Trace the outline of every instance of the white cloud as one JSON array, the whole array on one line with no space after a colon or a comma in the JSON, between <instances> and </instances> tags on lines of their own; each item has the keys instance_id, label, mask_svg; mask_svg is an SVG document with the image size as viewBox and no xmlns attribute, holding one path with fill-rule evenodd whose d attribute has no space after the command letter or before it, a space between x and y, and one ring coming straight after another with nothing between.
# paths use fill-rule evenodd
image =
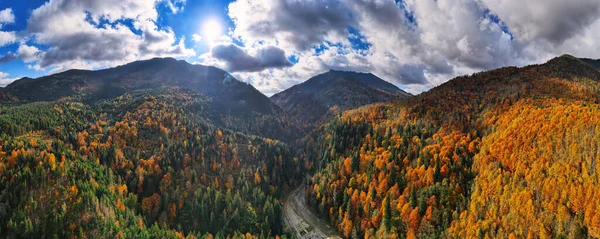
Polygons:
<instances>
[{"instance_id":1,"label":"white cloud","mask_svg":"<svg viewBox=\"0 0 600 239\"><path fill-rule=\"evenodd\" d=\"M600 54L600 0L565 1L561 0L441 0L432 1L412 0L397 1L391 0L236 0L229 5L227 13L235 25L229 33L214 41L210 51L200 56L201 63L222 67L267 94L275 93L330 69L370 72L415 93L437 86L455 76L510 65L523 65L541 62L564 53L596 59ZM26 32L0 32L0 46L18 42L21 36L32 37L30 42L44 50L22 43L17 52L0 56L0 63L21 58L32 69L39 70L49 68L54 72L75 68L87 69L113 66L136 60L161 56L184 57L197 55L194 50L186 47L184 39L167 26L159 28L157 5L165 4L175 15L186 6L186 0L50 0L30 14ZM0 11L0 25L15 22L11 8ZM202 36L193 33L191 40L199 42L204 40ZM352 47L358 39L363 42L362 49ZM128 20L134 25L125 25L122 20ZM291 56L295 57L294 64L287 60Z\"/></svg>"},{"instance_id":2,"label":"white cloud","mask_svg":"<svg viewBox=\"0 0 600 239\"><path fill-rule=\"evenodd\" d=\"M157 57L193 56L197 53L192 49L186 48L183 39L177 40L174 32L169 28L159 29L155 22L158 16L156 5L164 0L105 0L101 1L89 0L51 0L42 6L34 10L28 22L27 31L35 36L36 43L49 46L48 50L35 55L39 58L37 68L53 67L54 71L68 69L76 67L86 69L113 66L136 60ZM116 20L130 19L133 24L128 26ZM130 27L142 33L138 34L134 33ZM186 1L167 1L171 3ZM97 25L102 21L102 25Z\"/></svg>"},{"instance_id":3,"label":"white cloud","mask_svg":"<svg viewBox=\"0 0 600 239\"><path fill-rule=\"evenodd\" d=\"M196 42L198 42L202 41L202 36L201 36L197 34L193 34L192 36L192 40Z\"/></svg>"},{"instance_id":4,"label":"white cloud","mask_svg":"<svg viewBox=\"0 0 600 239\"><path fill-rule=\"evenodd\" d=\"M44 71L44 69L43 69L38 65L40 64L35 64L31 65L27 65L27 68L31 70L38 71Z\"/></svg>"},{"instance_id":5,"label":"white cloud","mask_svg":"<svg viewBox=\"0 0 600 239\"><path fill-rule=\"evenodd\" d=\"M37 61L42 53L38 48L32 46L28 46L24 44L23 44L18 47L17 53L9 52L2 56L0 56L0 64L3 63L9 62L18 59L22 59L25 63L29 63ZM38 68L39 70L39 65Z\"/></svg>"},{"instance_id":6,"label":"white cloud","mask_svg":"<svg viewBox=\"0 0 600 239\"><path fill-rule=\"evenodd\" d=\"M4 72L0 72L0 87L4 87L18 79L19 78L9 78L9 74Z\"/></svg>"},{"instance_id":7,"label":"white cloud","mask_svg":"<svg viewBox=\"0 0 600 239\"><path fill-rule=\"evenodd\" d=\"M581 33L576 36L578 37L572 37L566 40L561 44L558 45L558 47L551 45L544 45L545 51L548 55L544 58L549 58L556 55L561 54L568 53L580 57L591 58L595 59L600 57L600 19L598 19L588 27L583 29Z\"/></svg>"},{"instance_id":8,"label":"white cloud","mask_svg":"<svg viewBox=\"0 0 600 239\"><path fill-rule=\"evenodd\" d=\"M284 69L269 69L258 72L236 74L268 95L282 90L331 68L358 71L369 71L384 79L403 86L412 93L417 93L438 85L456 76L511 65L523 65L545 61L554 56L566 53L598 59L600 51L600 1L594 0L571 1L551 0L536 0L525 2L518 0L443 0L431 1L409 0L396 2L392 0L269 0L261 1L237 0L229 5L229 14L235 25L232 36L245 44L247 50L251 51L262 43L276 46L297 57L300 61L292 67ZM349 27L356 28L370 45L368 50L352 48L347 38L358 37L348 32ZM316 52L311 48L328 42L334 44L323 52Z\"/></svg>"},{"instance_id":9,"label":"white cloud","mask_svg":"<svg viewBox=\"0 0 600 239\"><path fill-rule=\"evenodd\" d=\"M216 66L231 72L255 72L262 71L266 69L283 68L289 67L293 65L287 58L285 52L281 49L274 46L262 46L259 48L244 49L234 44L228 43L213 45L210 52L203 55L200 58L204 60L204 64ZM253 52L248 52L249 49Z\"/></svg>"},{"instance_id":10,"label":"white cloud","mask_svg":"<svg viewBox=\"0 0 600 239\"><path fill-rule=\"evenodd\" d=\"M5 45L13 43L17 41L17 38L15 32L6 32L0 31L0 47Z\"/></svg>"},{"instance_id":11,"label":"white cloud","mask_svg":"<svg viewBox=\"0 0 600 239\"><path fill-rule=\"evenodd\" d=\"M553 0L530 0L526 1L516 0L481 0L488 8L507 24L519 40L524 41L533 41L539 39L543 39L555 43L560 43L584 31L588 26L599 18L600 14L600 1L596 0L579 0L575 1Z\"/></svg>"},{"instance_id":12,"label":"white cloud","mask_svg":"<svg viewBox=\"0 0 600 239\"><path fill-rule=\"evenodd\" d=\"M300 50L307 50L315 44L320 44L325 40L333 40L344 39L345 31L346 27L351 23L352 19L346 6L339 1L333 0L314 0L298 1L266 0L262 1L244 0L238 0L229 5L229 15L235 24L235 28L233 32L234 37L238 37L245 42L265 41L270 44L275 44L277 41L283 49L294 48Z\"/></svg>"},{"instance_id":13,"label":"white cloud","mask_svg":"<svg viewBox=\"0 0 600 239\"><path fill-rule=\"evenodd\" d=\"M11 8L6 8L8 9L1 10L0 13L0 30L3 28L3 25L16 22L15 21L15 17L13 13ZM10 32L0 31L0 48L1 47L5 45L13 43L17 41L17 37L15 32Z\"/></svg>"},{"instance_id":14,"label":"white cloud","mask_svg":"<svg viewBox=\"0 0 600 239\"><path fill-rule=\"evenodd\" d=\"M6 8L8 9L1 10L0 13L0 28L2 28L3 24L12 23L16 22L15 21L15 17L13 13L11 8Z\"/></svg>"},{"instance_id":15,"label":"white cloud","mask_svg":"<svg viewBox=\"0 0 600 239\"><path fill-rule=\"evenodd\" d=\"M20 45L17 51L18 56L26 63L30 63L38 60L39 59L38 57L41 51L37 48L32 46L28 46L23 44L24 45Z\"/></svg>"}]
</instances>

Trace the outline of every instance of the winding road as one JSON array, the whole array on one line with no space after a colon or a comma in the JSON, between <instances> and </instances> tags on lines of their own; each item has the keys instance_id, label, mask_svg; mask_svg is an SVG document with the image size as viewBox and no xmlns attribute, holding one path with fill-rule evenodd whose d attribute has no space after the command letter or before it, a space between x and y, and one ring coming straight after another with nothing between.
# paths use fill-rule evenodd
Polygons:
<instances>
[{"instance_id":1,"label":"winding road","mask_svg":"<svg viewBox=\"0 0 600 239\"><path fill-rule=\"evenodd\" d=\"M296 234L296 238L303 239L316 239L337 238L341 238L337 232L326 222L314 215L306 204L305 197L305 188L303 184L288 195L284 202L284 218L287 228L291 231Z\"/></svg>"}]
</instances>

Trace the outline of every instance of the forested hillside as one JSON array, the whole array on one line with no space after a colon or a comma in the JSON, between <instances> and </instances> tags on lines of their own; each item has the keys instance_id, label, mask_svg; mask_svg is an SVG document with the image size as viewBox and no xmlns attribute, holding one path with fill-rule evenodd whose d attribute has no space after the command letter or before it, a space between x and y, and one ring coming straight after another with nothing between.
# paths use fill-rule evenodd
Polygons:
<instances>
[{"instance_id":1,"label":"forested hillside","mask_svg":"<svg viewBox=\"0 0 600 239\"><path fill-rule=\"evenodd\" d=\"M112 99L86 104L66 98L56 101L0 106L0 121L2 138L0 145L0 236L12 238L41 238L45 237L72 238L223 238L229 236L250 238L283 236L281 197L290 183L300 176L302 162L294 158L287 144L274 140L242 134L212 125L201 116L206 99L193 92L170 88L165 89L128 93Z\"/></svg>"},{"instance_id":2,"label":"forested hillside","mask_svg":"<svg viewBox=\"0 0 600 239\"><path fill-rule=\"evenodd\" d=\"M202 75L202 68L171 60L145 61L103 71L106 78L89 71L73 71L38 79L22 79L1 90L3 102L0 107L0 236L12 238L39 238L53 236L60 238L272 238L292 236L284 231L282 202L288 192L309 175L306 192L311 208L348 238L600 238L599 166L600 72L593 60L562 56L543 64L520 68L510 67L456 78L423 94L392 103L371 105L335 115L329 123L310 125L316 129L301 140L291 143L300 132L295 126L296 121L282 110L253 88L228 76ZM66 93L32 95L24 92L41 83L56 86L67 85L73 90ZM170 83L160 84L160 77L171 79ZM114 86L123 91L118 94L109 90ZM185 77L177 81L174 71Z\"/></svg>"},{"instance_id":3,"label":"forested hillside","mask_svg":"<svg viewBox=\"0 0 600 239\"><path fill-rule=\"evenodd\" d=\"M600 0L0 0L0 239L463 239L600 239Z\"/></svg>"},{"instance_id":4,"label":"forested hillside","mask_svg":"<svg viewBox=\"0 0 600 239\"><path fill-rule=\"evenodd\" d=\"M600 122L600 72L593 66L571 56L562 56L543 64L520 68L512 67L456 78L426 93L395 104L379 104L344 113L306 139L304 157L314 173L308 191L311 203L315 210L330 221L345 238L600 238L600 202L596 199L600 192L598 167Z\"/></svg>"},{"instance_id":5,"label":"forested hillside","mask_svg":"<svg viewBox=\"0 0 600 239\"><path fill-rule=\"evenodd\" d=\"M25 78L15 81L4 88L0 88L0 102L17 102L21 103L41 101L54 101L59 99L66 98L85 103L93 103L99 100L111 99L126 93L170 87L190 90L195 93L194 97L204 97L202 116L218 126L256 135L287 141L294 140L300 136L298 128L293 118L289 117L284 111L251 85L237 80L228 73L218 68L200 65L194 65L171 58L156 58L148 60L133 62L122 66L96 71L72 70L35 79Z\"/></svg>"},{"instance_id":6,"label":"forested hillside","mask_svg":"<svg viewBox=\"0 0 600 239\"><path fill-rule=\"evenodd\" d=\"M299 184L310 164L296 157L296 144L288 145L302 133L294 119L250 85L240 82L219 68L201 66L167 58L135 62L120 67L96 71L73 70L36 79L24 78L0 89L0 186L0 236L35 238L53 236L60 238L128 238L195 237L202 238L251 237L270 238L287 235L283 230L282 201L286 193ZM385 82L369 82L387 91L401 91Z\"/></svg>"}]
</instances>

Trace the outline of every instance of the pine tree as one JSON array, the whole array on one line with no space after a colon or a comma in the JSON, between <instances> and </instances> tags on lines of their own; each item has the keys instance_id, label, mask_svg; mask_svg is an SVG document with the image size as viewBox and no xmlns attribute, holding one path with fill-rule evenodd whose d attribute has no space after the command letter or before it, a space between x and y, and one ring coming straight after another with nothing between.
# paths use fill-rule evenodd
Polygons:
<instances>
[{"instance_id":1,"label":"pine tree","mask_svg":"<svg viewBox=\"0 0 600 239\"><path fill-rule=\"evenodd\" d=\"M390 198L388 194L384 200L383 216L382 225L387 229L385 230L390 230L391 224L391 211Z\"/></svg>"}]
</instances>

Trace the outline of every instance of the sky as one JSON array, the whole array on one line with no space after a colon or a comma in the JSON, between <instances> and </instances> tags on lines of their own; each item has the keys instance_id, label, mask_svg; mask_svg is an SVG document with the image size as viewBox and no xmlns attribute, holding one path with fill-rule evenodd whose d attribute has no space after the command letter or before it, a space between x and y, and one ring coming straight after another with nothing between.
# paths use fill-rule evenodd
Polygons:
<instances>
[{"instance_id":1,"label":"sky","mask_svg":"<svg viewBox=\"0 0 600 239\"><path fill-rule=\"evenodd\" d=\"M0 0L0 87L22 77L38 77L73 69L100 69L156 57L174 57L191 63L216 66L228 71L238 79L251 84L260 91L269 96L331 69L372 73L413 94L428 90L458 76L505 66L520 66L544 62L556 56L570 54L579 57L600 58L600 1L595 0L353 0L66 0Z\"/></svg>"}]
</instances>

